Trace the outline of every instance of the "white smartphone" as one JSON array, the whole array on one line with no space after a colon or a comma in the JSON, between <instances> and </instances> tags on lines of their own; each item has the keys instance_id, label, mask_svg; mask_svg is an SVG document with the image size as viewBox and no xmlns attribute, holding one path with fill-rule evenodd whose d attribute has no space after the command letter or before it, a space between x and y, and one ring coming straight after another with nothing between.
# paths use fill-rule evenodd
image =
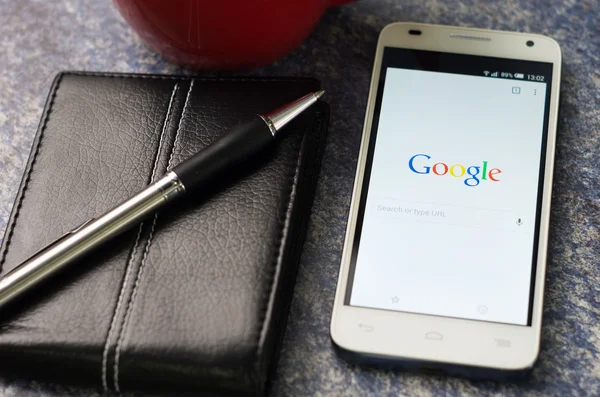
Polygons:
<instances>
[{"instance_id":1,"label":"white smartphone","mask_svg":"<svg viewBox=\"0 0 600 397\"><path fill-rule=\"evenodd\" d=\"M383 28L378 41L357 170L331 324L331 337L339 352L349 360L370 363L394 363L404 367L428 372L489 377L508 377L524 374L533 366L539 350L561 67L561 51L555 40L539 35L409 23L395 23Z\"/></svg>"}]
</instances>

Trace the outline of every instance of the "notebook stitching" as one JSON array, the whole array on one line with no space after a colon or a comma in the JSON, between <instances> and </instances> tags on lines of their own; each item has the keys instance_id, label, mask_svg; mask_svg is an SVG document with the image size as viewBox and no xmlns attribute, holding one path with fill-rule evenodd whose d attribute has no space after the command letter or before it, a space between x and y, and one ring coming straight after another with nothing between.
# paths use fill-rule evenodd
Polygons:
<instances>
[{"instance_id":1,"label":"notebook stitching","mask_svg":"<svg viewBox=\"0 0 600 397\"><path fill-rule=\"evenodd\" d=\"M170 170L172 167L172 162L175 148L179 141L181 128L187 107L192 91L194 85L195 79L192 79L188 91L182 112L182 115L179 121L178 127L173 145L170 156L168 161L167 170Z\"/></svg>"},{"instance_id":2,"label":"notebook stitching","mask_svg":"<svg viewBox=\"0 0 600 397\"><path fill-rule=\"evenodd\" d=\"M125 277L119 295L117 303L108 332L104 348L102 362L102 383L104 391L108 392L107 371L107 364L110 345L110 340L117 322L123 300L130 275L143 228L144 222L139 225L137 236L135 241L127 264ZM176 83L172 91L165 117L157 150L150 180L151 184L154 180L165 137L165 133L167 128L172 111L172 106L180 83Z\"/></svg>"},{"instance_id":3,"label":"notebook stitching","mask_svg":"<svg viewBox=\"0 0 600 397\"><path fill-rule=\"evenodd\" d=\"M135 257L135 253L138 247L144 223L142 222L139 226L137 235L131 253L130 260L128 261L126 273L115 310L113 316L106 340L103 354L102 369L102 381L103 389L106 393L108 391L107 372L107 364L110 338L116 324L117 316L120 311L119 308L121 304L131 271L131 265Z\"/></svg>"},{"instance_id":4,"label":"notebook stitching","mask_svg":"<svg viewBox=\"0 0 600 397\"><path fill-rule=\"evenodd\" d=\"M261 342L265 337L267 317L266 316L272 296L276 278L275 277L276 271L280 264L279 264L272 270L272 280L268 295L268 298L265 303L262 316L262 323L260 332L258 338L256 355L260 357L261 347L262 347ZM289 199L287 207L289 209L291 202L291 194L293 193L294 189L293 190L295 180L299 174L299 172L301 157L305 143L305 139L303 139L298 153L298 157L294 174L292 176L292 182ZM316 139L318 140L322 132L323 116L320 112L317 112L317 119L315 125L318 128L313 127L312 129L316 131L317 135ZM279 249L275 258L275 263L281 254L282 248L281 242L284 235L283 228L289 220L288 216L281 224L282 229L280 233L280 238L278 241ZM309 129L308 126L305 131L305 136ZM314 157L318 156L318 150Z\"/></svg>"},{"instance_id":5,"label":"notebook stitching","mask_svg":"<svg viewBox=\"0 0 600 397\"><path fill-rule=\"evenodd\" d=\"M159 213L156 213L154 217L147 243L145 248L140 267L137 274L135 284L125 317L123 327L120 333L115 353L114 376L114 382L115 390L120 394L119 377L119 362L122 345L125 339L129 322L133 309L145 267L146 261L153 238ZM175 138L168 161L167 170L171 169L175 149L179 139L181 128L192 91L194 83L194 79L192 79L187 93L186 98L175 136Z\"/></svg>"},{"instance_id":6,"label":"notebook stitching","mask_svg":"<svg viewBox=\"0 0 600 397\"><path fill-rule=\"evenodd\" d=\"M266 292L267 297L261 314L261 322L260 331L258 335L256 355L260 357L261 347L261 342L264 338L266 330L267 316L268 309L271 305L276 278L275 276L280 267L281 263L280 259L283 252L283 240L286 233L286 229L285 227L289 222L291 212L290 208L292 205L292 195L294 191L295 181L299 174L303 148L306 140L302 139L298 152L298 156L294 170L289 179L291 179L289 192L285 207L286 209L286 213L284 218L280 223L280 229L277 242L278 248L273 259L273 265L270 274L270 283L269 288ZM306 136L308 130L308 126L304 132L304 136Z\"/></svg>"},{"instance_id":7,"label":"notebook stitching","mask_svg":"<svg viewBox=\"0 0 600 397\"><path fill-rule=\"evenodd\" d=\"M47 127L49 118L52 111L59 87L65 74L60 74L55 86L45 115L38 142L34 149L35 151L25 180L15 212L15 215L8 230L9 230L7 237L6 242L0 263L0 272L1 272L6 259L13 235L17 220L18 220L22 206L29 184L34 167L36 163L39 152L42 145L43 138Z\"/></svg>"}]
</instances>

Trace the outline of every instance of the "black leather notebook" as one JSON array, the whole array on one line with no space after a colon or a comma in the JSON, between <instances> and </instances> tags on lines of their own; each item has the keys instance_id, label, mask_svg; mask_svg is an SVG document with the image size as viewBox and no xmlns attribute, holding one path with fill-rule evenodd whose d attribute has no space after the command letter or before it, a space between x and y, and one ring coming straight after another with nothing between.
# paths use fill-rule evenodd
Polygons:
<instances>
[{"instance_id":1,"label":"black leather notebook","mask_svg":"<svg viewBox=\"0 0 600 397\"><path fill-rule=\"evenodd\" d=\"M249 163L169 207L91 255L0 314L0 372L59 382L81 383L106 390L216 391L228 395L262 395L274 363L284 327L323 149L328 117L328 106L321 101L287 126L284 136L265 157ZM0 252L0 268L3 275L38 250L83 222L102 213L137 192L184 159L204 147L230 127L258 113L269 111L321 87L316 80L295 78L198 78L88 73L63 73L55 78Z\"/></svg>"}]
</instances>

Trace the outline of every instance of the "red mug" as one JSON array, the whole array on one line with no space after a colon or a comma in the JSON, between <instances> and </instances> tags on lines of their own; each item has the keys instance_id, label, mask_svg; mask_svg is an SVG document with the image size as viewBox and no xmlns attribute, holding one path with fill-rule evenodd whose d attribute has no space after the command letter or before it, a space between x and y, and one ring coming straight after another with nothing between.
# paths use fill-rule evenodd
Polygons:
<instances>
[{"instance_id":1,"label":"red mug","mask_svg":"<svg viewBox=\"0 0 600 397\"><path fill-rule=\"evenodd\" d=\"M146 44L170 62L195 69L220 70L226 69L233 70L250 69L268 64L288 54L304 41L327 8L349 2L354 0L170 0L113 0L120 13Z\"/></svg>"}]
</instances>

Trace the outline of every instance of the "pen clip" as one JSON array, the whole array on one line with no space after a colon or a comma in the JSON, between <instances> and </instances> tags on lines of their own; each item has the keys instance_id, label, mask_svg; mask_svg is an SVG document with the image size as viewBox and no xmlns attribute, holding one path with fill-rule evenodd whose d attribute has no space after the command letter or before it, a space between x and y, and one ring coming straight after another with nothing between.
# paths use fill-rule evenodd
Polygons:
<instances>
[{"instance_id":1,"label":"pen clip","mask_svg":"<svg viewBox=\"0 0 600 397\"><path fill-rule=\"evenodd\" d=\"M61 241L67 237L78 232L84 228L86 226L95 220L95 218L91 218L75 228L65 233L52 244L53 245Z\"/></svg>"},{"instance_id":2,"label":"pen clip","mask_svg":"<svg viewBox=\"0 0 600 397\"><path fill-rule=\"evenodd\" d=\"M95 220L95 218L91 218L79 226L75 228L64 235L70 234L73 234L78 232L91 223Z\"/></svg>"}]
</instances>

